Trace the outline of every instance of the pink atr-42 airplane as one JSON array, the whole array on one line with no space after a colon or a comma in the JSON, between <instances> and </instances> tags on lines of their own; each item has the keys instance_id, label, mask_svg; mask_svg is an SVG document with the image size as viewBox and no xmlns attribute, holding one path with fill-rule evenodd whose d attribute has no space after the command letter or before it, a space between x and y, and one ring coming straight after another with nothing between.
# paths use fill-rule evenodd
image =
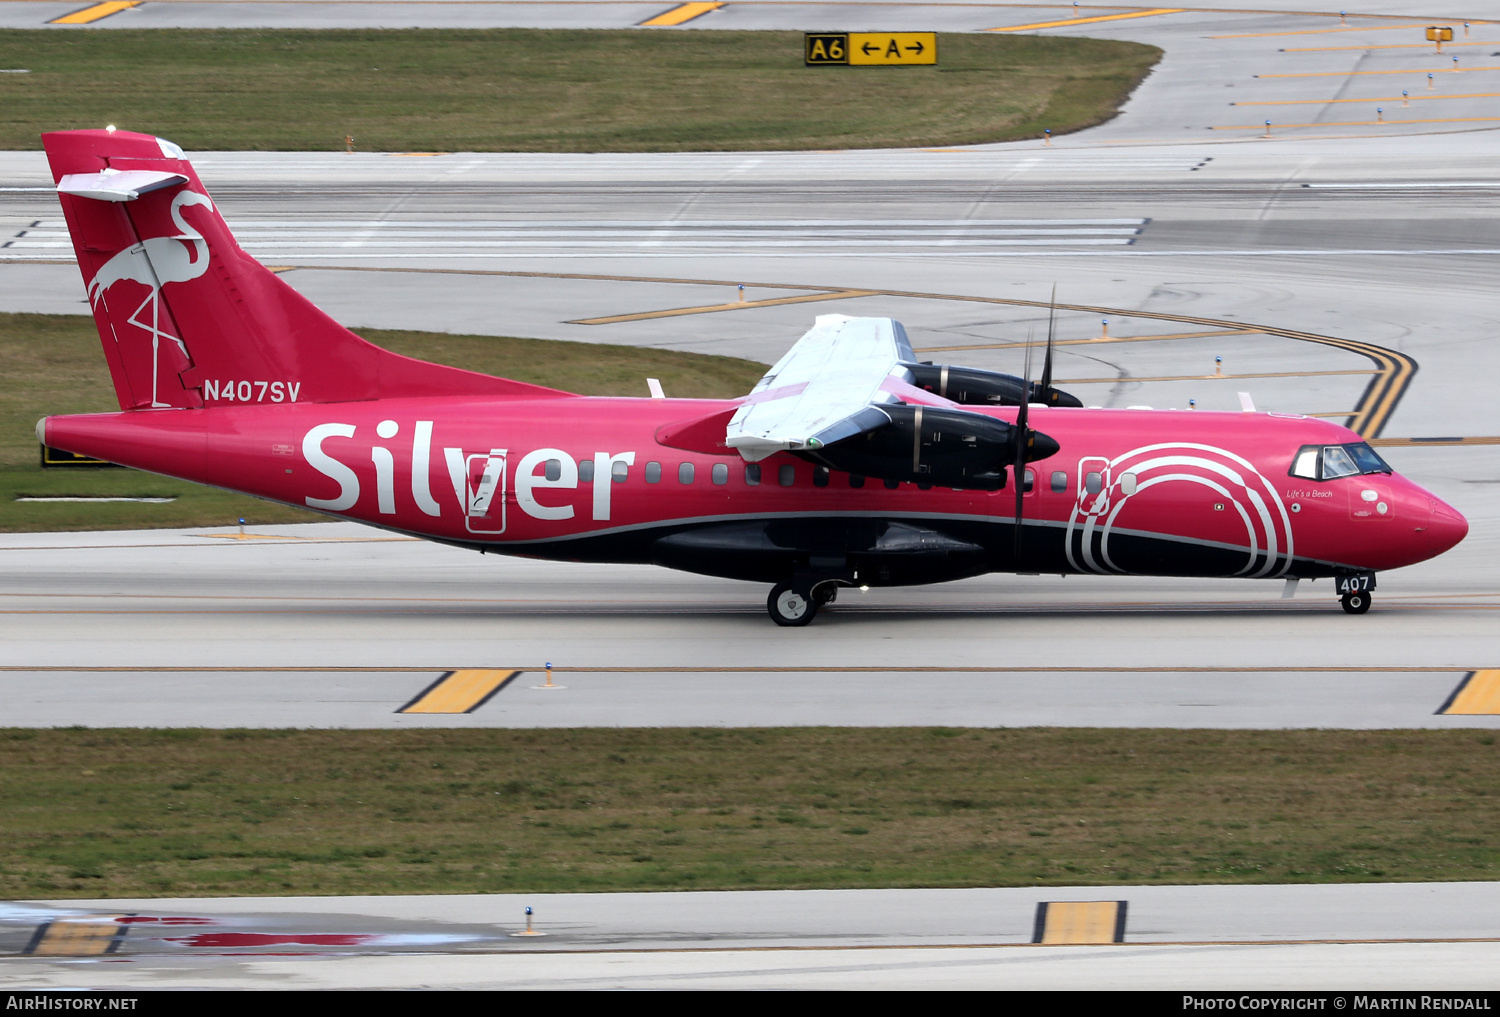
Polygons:
<instances>
[{"instance_id":1,"label":"pink atr-42 airplane","mask_svg":"<svg viewBox=\"0 0 1500 1017\"><path fill-rule=\"evenodd\" d=\"M121 408L118 413L47 417L36 430L47 446L479 551L576 561L644 563L773 585L767 608L778 625L805 625L841 588L936 583L995 571L1296 579L1330 577L1348 613L1367 611L1377 572L1430 559L1456 545L1468 531L1460 512L1395 472L1355 432L1325 421L1286 414L1089 409L1051 386L1051 336L1040 380L920 362L895 320L824 315L744 398L732 400L594 398L414 360L380 349L343 328L240 249L181 149L159 138L119 130L47 133L44 142Z\"/></svg>"}]
</instances>

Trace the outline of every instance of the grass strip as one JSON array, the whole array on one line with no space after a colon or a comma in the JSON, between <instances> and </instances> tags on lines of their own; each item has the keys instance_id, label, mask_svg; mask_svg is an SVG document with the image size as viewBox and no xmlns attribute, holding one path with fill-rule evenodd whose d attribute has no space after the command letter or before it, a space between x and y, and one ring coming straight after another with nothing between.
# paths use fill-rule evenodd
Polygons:
<instances>
[{"instance_id":1,"label":"grass strip","mask_svg":"<svg viewBox=\"0 0 1500 1017\"><path fill-rule=\"evenodd\" d=\"M1109 120L1162 54L1156 47L1110 40L957 34L940 36L937 67L875 68L803 67L801 32L541 30L164 30L0 31L0 66L30 70L0 81L0 149L36 149L41 131L116 125L169 138L191 150L337 150L351 134L360 150L588 152L827 149L946 145L1005 141L1074 131Z\"/></svg>"},{"instance_id":2,"label":"grass strip","mask_svg":"<svg viewBox=\"0 0 1500 1017\"><path fill-rule=\"evenodd\" d=\"M0 313L0 532L22 532L229 525L241 517L254 524L317 521L327 518L309 512L203 486L124 469L40 468L35 422L45 415L119 410L92 317ZM545 340L402 331L361 330L364 337L395 352L463 368L592 395L647 395L645 377L658 377L672 396L729 397L747 394L764 373L766 365L740 359L645 348ZM19 496L175 497L172 503L24 503L14 500Z\"/></svg>"},{"instance_id":3,"label":"grass strip","mask_svg":"<svg viewBox=\"0 0 1500 1017\"><path fill-rule=\"evenodd\" d=\"M859 728L322 731L102 730L0 730L0 897L178 895L367 894L686 889L1483 880L1500 877L1500 752L1493 732Z\"/></svg>"}]
</instances>

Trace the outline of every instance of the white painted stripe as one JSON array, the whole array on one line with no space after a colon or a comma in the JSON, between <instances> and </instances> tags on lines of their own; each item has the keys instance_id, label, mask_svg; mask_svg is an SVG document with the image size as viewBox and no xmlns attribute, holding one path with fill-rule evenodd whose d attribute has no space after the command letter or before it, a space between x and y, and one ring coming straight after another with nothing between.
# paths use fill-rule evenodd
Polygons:
<instances>
[{"instance_id":1,"label":"white painted stripe","mask_svg":"<svg viewBox=\"0 0 1500 1017\"><path fill-rule=\"evenodd\" d=\"M159 504L163 504L175 502L176 496L164 497L127 497L59 496L18 496L13 501L20 502L57 503L94 503L125 502Z\"/></svg>"},{"instance_id":2,"label":"white painted stripe","mask_svg":"<svg viewBox=\"0 0 1500 1017\"><path fill-rule=\"evenodd\" d=\"M455 242L366 239L338 243L285 241L248 242L241 245L248 250L265 251L316 250L416 250L527 251L542 248L568 248L582 250L629 248L639 250L674 248L679 249L785 249L912 248L1027 246L1088 246L1130 244L1131 238L1080 238L1062 240L1047 238L1019 239L847 240L743 240L729 241L676 239L616 241L475 241ZM18 239L3 245L6 250L44 249L72 249L70 241Z\"/></svg>"},{"instance_id":3,"label":"white painted stripe","mask_svg":"<svg viewBox=\"0 0 1500 1017\"><path fill-rule=\"evenodd\" d=\"M1447 188L1500 188L1500 181L1495 182L1408 182L1356 183L1305 183L1300 186L1309 189L1424 189Z\"/></svg>"},{"instance_id":4,"label":"white painted stripe","mask_svg":"<svg viewBox=\"0 0 1500 1017\"><path fill-rule=\"evenodd\" d=\"M1038 258L1129 257L1286 257L1324 258L1330 256L1500 256L1500 249L1287 249L1265 250L1148 250L1125 246L1125 241L1103 241L1123 245L1109 249L1045 250L853 251L839 252L841 257L906 259L938 257L954 259L1019 257ZM440 252L386 253L378 251L350 250L326 253L297 253L288 255L303 261L341 259L354 261L467 259L493 262L507 260L636 258L657 257L731 258L744 256L732 251L698 251L677 253L667 247L642 250L622 251L575 249L571 251L525 251L480 253ZM63 264L74 262L74 257L0 249L0 261L40 261ZM772 252L757 252L760 257L774 257Z\"/></svg>"},{"instance_id":5,"label":"white painted stripe","mask_svg":"<svg viewBox=\"0 0 1500 1017\"><path fill-rule=\"evenodd\" d=\"M281 220L243 219L228 223L234 232L260 228L291 229L441 229L457 231L495 229L513 230L590 228L605 230L642 229L754 228L775 229L842 228L944 228L965 230L1018 227L1056 228L1061 227L1140 227L1150 222L1145 218L1102 218L1093 219L937 220L568 220L466 221L444 220ZM42 220L31 223L30 229L67 230L63 220Z\"/></svg>"},{"instance_id":6,"label":"white painted stripe","mask_svg":"<svg viewBox=\"0 0 1500 1017\"><path fill-rule=\"evenodd\" d=\"M845 238L871 237L892 238L891 230L821 230L792 232L781 230L714 230L694 231L663 228L658 230L490 230L467 232L440 230L331 231L327 230L234 230L238 240L285 239L296 242L326 240L371 242L386 239L397 241L427 238L444 238L459 243L488 239L602 238L627 240L633 238L672 241L680 239L755 238L774 240L816 239L823 238L835 241ZM924 231L897 234L904 243L911 239L972 238L1022 236L1133 236L1142 232L1137 228L1103 228L1099 229L1021 229ZM29 229L17 233L17 240L70 239L66 231Z\"/></svg>"}]
</instances>

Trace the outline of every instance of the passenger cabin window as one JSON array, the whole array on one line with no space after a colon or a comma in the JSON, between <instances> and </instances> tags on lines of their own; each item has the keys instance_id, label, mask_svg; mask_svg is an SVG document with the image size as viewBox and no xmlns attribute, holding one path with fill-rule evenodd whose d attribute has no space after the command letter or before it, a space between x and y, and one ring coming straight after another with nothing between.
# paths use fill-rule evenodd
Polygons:
<instances>
[{"instance_id":1,"label":"passenger cabin window","mask_svg":"<svg viewBox=\"0 0 1500 1017\"><path fill-rule=\"evenodd\" d=\"M793 485L795 480L796 467L790 463L779 467L778 478L780 486L789 487Z\"/></svg>"},{"instance_id":2,"label":"passenger cabin window","mask_svg":"<svg viewBox=\"0 0 1500 1017\"><path fill-rule=\"evenodd\" d=\"M1055 471L1051 473L1050 483L1051 491L1055 493L1062 493L1067 490L1068 476L1065 471Z\"/></svg>"},{"instance_id":3,"label":"passenger cabin window","mask_svg":"<svg viewBox=\"0 0 1500 1017\"><path fill-rule=\"evenodd\" d=\"M815 487L827 487L829 483L830 471L827 467L815 466L813 473L813 479Z\"/></svg>"},{"instance_id":4,"label":"passenger cabin window","mask_svg":"<svg viewBox=\"0 0 1500 1017\"><path fill-rule=\"evenodd\" d=\"M660 481L662 472L661 463L654 461L649 461L645 467L645 479L647 483L655 484Z\"/></svg>"},{"instance_id":5,"label":"passenger cabin window","mask_svg":"<svg viewBox=\"0 0 1500 1017\"><path fill-rule=\"evenodd\" d=\"M848 478L850 488L862 488L865 483L865 476L850 474Z\"/></svg>"},{"instance_id":6,"label":"passenger cabin window","mask_svg":"<svg viewBox=\"0 0 1500 1017\"><path fill-rule=\"evenodd\" d=\"M549 459L545 461L544 473L545 479L549 481L558 481L561 476L561 471L562 465L560 460L556 459Z\"/></svg>"},{"instance_id":7,"label":"passenger cabin window","mask_svg":"<svg viewBox=\"0 0 1500 1017\"><path fill-rule=\"evenodd\" d=\"M761 482L761 466L758 464L746 464L744 474L746 486L758 486Z\"/></svg>"},{"instance_id":8,"label":"passenger cabin window","mask_svg":"<svg viewBox=\"0 0 1500 1017\"><path fill-rule=\"evenodd\" d=\"M693 483L695 471L694 464L690 463L683 463L679 465L678 474L679 482L684 485Z\"/></svg>"},{"instance_id":9,"label":"passenger cabin window","mask_svg":"<svg viewBox=\"0 0 1500 1017\"><path fill-rule=\"evenodd\" d=\"M1023 476L1023 491L1028 494L1034 489L1035 483L1035 475L1032 469L1025 469Z\"/></svg>"},{"instance_id":10,"label":"passenger cabin window","mask_svg":"<svg viewBox=\"0 0 1500 1017\"><path fill-rule=\"evenodd\" d=\"M612 480L616 483L624 483L628 478L628 464L622 461L615 461L612 466L611 470Z\"/></svg>"},{"instance_id":11,"label":"passenger cabin window","mask_svg":"<svg viewBox=\"0 0 1500 1017\"><path fill-rule=\"evenodd\" d=\"M580 482L589 483L593 481L594 477L594 463L592 459L584 459L578 463L578 477Z\"/></svg>"},{"instance_id":12,"label":"passenger cabin window","mask_svg":"<svg viewBox=\"0 0 1500 1017\"><path fill-rule=\"evenodd\" d=\"M895 490L899 488L900 483L897 479L886 478L883 482L885 488L889 490Z\"/></svg>"},{"instance_id":13,"label":"passenger cabin window","mask_svg":"<svg viewBox=\"0 0 1500 1017\"><path fill-rule=\"evenodd\" d=\"M713 464L711 472L712 483L716 485L723 485L727 483L728 477L728 465L721 463Z\"/></svg>"},{"instance_id":14,"label":"passenger cabin window","mask_svg":"<svg viewBox=\"0 0 1500 1017\"><path fill-rule=\"evenodd\" d=\"M1391 474L1391 468L1365 441L1342 445L1303 446L1295 455L1289 472L1291 476L1314 480L1326 480L1349 476L1378 473Z\"/></svg>"},{"instance_id":15,"label":"passenger cabin window","mask_svg":"<svg viewBox=\"0 0 1500 1017\"><path fill-rule=\"evenodd\" d=\"M1102 474L1098 472L1088 472L1085 478L1085 489L1088 494L1095 495L1100 493L1103 488Z\"/></svg>"},{"instance_id":16,"label":"passenger cabin window","mask_svg":"<svg viewBox=\"0 0 1500 1017\"><path fill-rule=\"evenodd\" d=\"M1121 476L1120 487L1122 491L1127 497L1135 494L1138 488L1137 477L1134 473L1126 473Z\"/></svg>"}]
</instances>

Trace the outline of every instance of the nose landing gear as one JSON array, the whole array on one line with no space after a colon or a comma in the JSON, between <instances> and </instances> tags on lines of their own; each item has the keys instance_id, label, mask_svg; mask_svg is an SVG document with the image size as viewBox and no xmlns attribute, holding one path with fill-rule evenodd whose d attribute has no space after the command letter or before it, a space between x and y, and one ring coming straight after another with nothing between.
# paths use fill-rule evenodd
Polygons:
<instances>
[{"instance_id":1,"label":"nose landing gear","mask_svg":"<svg viewBox=\"0 0 1500 1017\"><path fill-rule=\"evenodd\" d=\"M1366 591L1351 591L1341 595L1340 602L1343 609L1347 614L1356 615L1365 613L1369 610L1371 603L1371 594Z\"/></svg>"}]
</instances>

